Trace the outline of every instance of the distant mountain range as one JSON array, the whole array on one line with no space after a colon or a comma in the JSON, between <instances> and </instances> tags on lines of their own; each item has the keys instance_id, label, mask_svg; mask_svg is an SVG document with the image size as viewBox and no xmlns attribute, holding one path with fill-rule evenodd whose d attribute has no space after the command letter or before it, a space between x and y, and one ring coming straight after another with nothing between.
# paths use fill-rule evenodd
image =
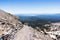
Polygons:
<instances>
[{"instance_id":1,"label":"distant mountain range","mask_svg":"<svg viewBox=\"0 0 60 40\"><path fill-rule=\"evenodd\" d=\"M51 23L56 22L60 22L60 14L49 14L47 15L31 15L33 16L29 15L31 16L27 15L29 16L25 15L16 15L21 19L19 20L23 23L28 23L35 26L39 25L40 26L42 24Z\"/></svg>"}]
</instances>

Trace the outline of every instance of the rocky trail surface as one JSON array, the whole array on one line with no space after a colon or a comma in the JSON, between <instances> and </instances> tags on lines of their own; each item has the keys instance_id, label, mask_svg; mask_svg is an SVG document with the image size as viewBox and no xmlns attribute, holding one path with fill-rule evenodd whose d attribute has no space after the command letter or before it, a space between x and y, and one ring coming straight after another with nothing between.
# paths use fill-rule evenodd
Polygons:
<instances>
[{"instance_id":1,"label":"rocky trail surface","mask_svg":"<svg viewBox=\"0 0 60 40\"><path fill-rule=\"evenodd\" d=\"M26 25L24 25L24 27L16 33L15 38L14 36L14 40L52 40L48 35L44 35L44 33L42 32L40 32L34 29L33 28ZM19 34L19 35L18 36L18 34Z\"/></svg>"}]
</instances>

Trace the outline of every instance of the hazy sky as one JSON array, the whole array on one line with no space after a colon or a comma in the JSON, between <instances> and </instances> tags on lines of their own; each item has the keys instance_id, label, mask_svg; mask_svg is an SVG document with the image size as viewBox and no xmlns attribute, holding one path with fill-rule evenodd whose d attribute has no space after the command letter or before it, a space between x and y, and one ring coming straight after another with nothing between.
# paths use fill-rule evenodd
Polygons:
<instances>
[{"instance_id":1,"label":"hazy sky","mask_svg":"<svg viewBox=\"0 0 60 40\"><path fill-rule=\"evenodd\" d=\"M60 0L0 0L0 9L1 9L13 14L17 13L21 13L19 14L23 13L24 15L24 13L28 14L32 13L30 14L36 14L36 13L40 14L38 13L43 14L45 13L46 14L52 13L50 14L55 13L60 13Z\"/></svg>"}]
</instances>

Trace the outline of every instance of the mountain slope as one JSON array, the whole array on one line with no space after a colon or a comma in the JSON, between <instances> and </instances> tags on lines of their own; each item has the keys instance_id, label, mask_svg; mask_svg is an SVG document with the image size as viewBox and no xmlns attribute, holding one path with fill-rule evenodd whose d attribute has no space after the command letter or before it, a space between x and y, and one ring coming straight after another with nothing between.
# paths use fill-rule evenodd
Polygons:
<instances>
[{"instance_id":1,"label":"mountain slope","mask_svg":"<svg viewBox=\"0 0 60 40\"><path fill-rule=\"evenodd\" d=\"M3 40L14 40L11 38L15 38L13 37L16 32L23 27L21 22L20 22L19 18L6 12L2 10L0 10L0 35Z\"/></svg>"}]
</instances>

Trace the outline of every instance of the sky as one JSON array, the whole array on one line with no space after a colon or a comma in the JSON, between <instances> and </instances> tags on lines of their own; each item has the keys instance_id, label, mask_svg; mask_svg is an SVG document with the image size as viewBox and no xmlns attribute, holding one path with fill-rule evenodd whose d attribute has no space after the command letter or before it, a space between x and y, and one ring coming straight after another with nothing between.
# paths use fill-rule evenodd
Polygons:
<instances>
[{"instance_id":1,"label":"sky","mask_svg":"<svg viewBox=\"0 0 60 40\"><path fill-rule=\"evenodd\" d=\"M12 14L49 14L60 13L60 0L0 0L0 9L1 9Z\"/></svg>"}]
</instances>

